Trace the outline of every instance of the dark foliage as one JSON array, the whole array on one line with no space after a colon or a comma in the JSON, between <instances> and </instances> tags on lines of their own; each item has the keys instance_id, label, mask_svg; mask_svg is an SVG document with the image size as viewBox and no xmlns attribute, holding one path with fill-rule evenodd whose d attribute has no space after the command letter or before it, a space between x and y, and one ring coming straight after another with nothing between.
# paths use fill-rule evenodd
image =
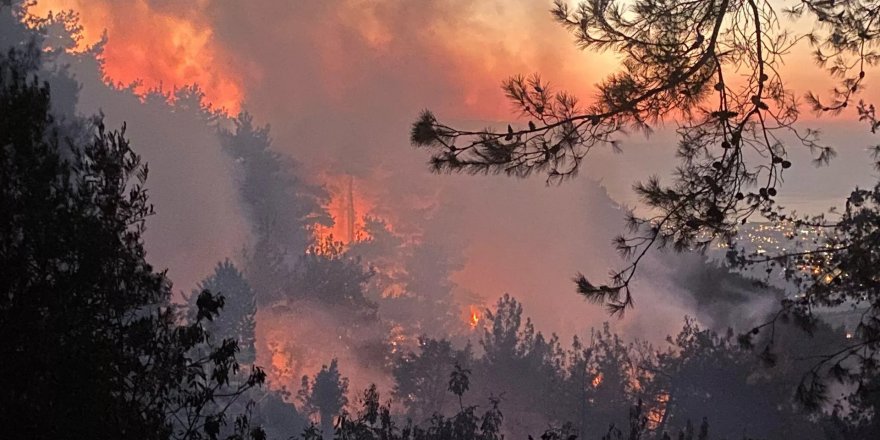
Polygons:
<instances>
[{"instance_id":1,"label":"dark foliage","mask_svg":"<svg viewBox=\"0 0 880 440\"><path fill-rule=\"evenodd\" d=\"M302 386L298 394L298 399L307 413L319 415L321 430L325 439L333 438L334 419L340 414L347 403L348 379L342 376L339 370L337 360L333 359L329 366L325 365L315 375L311 380L305 375L302 379Z\"/></svg>"},{"instance_id":2,"label":"dark foliage","mask_svg":"<svg viewBox=\"0 0 880 440\"><path fill-rule=\"evenodd\" d=\"M247 364L253 364L256 358L255 343L255 326L256 302L255 293L243 275L232 262L226 260L217 264L213 274L202 281L189 298L191 315L198 310L196 303L200 292L208 291L223 298L223 307L218 316L211 321L206 323L206 329L215 340L230 340L235 341L239 349L238 361Z\"/></svg>"},{"instance_id":3,"label":"dark foliage","mask_svg":"<svg viewBox=\"0 0 880 440\"><path fill-rule=\"evenodd\" d=\"M847 420L843 411L818 423L796 405L794 391L801 375L811 367L810 357L842 343L845 334L820 323L812 339L803 336L795 325L779 325L775 335L782 348L772 357L756 357L752 351L741 347L733 330L722 334L702 328L689 318L678 335L668 338L666 346L654 346L640 341L626 342L606 325L585 339L575 338L569 347L562 347L553 335L547 339L523 317L521 304L506 295L488 315L489 325L481 340L484 351L474 355L469 348L456 351L448 341L421 339L419 351L404 354L394 363L395 395L415 424L430 424L432 414L449 414L477 403L466 395L498 396L507 415L502 431L509 435L539 432L549 425L570 428L588 438L618 438L634 431L642 438L662 438L663 433L687 432L690 421L708 419L719 438L739 438L744 435L759 438L783 438L788 435L804 439L825 439L824 428L837 424L869 428L868 418L857 423ZM857 403L850 408L862 408L850 415L870 413L867 399L864 407Z\"/></svg>"},{"instance_id":4,"label":"dark foliage","mask_svg":"<svg viewBox=\"0 0 880 440\"><path fill-rule=\"evenodd\" d=\"M288 295L292 299L299 299L318 302L331 308L340 308L348 317L363 321L376 320L377 305L366 297L366 285L374 273L371 269L365 268L360 259L347 254L340 243L332 241L331 237L321 243L315 244L303 255L299 258L290 275Z\"/></svg>"},{"instance_id":5,"label":"dark foliage","mask_svg":"<svg viewBox=\"0 0 880 440\"><path fill-rule=\"evenodd\" d=\"M241 198L249 213L255 236L255 243L249 251L246 271L259 296L258 301L263 305L282 298L285 285L284 280L293 264L313 243L311 228L316 224L329 224L333 222L322 206L329 197L323 189L306 183L294 173L297 163L273 150L268 126L255 126L252 115L243 112L233 120L234 130L220 129L224 149L233 157L239 170L240 192Z\"/></svg>"},{"instance_id":6,"label":"dark foliage","mask_svg":"<svg viewBox=\"0 0 880 440\"><path fill-rule=\"evenodd\" d=\"M265 375L258 368L242 380L233 380L239 367L235 357L239 347L232 341L212 342L202 324L215 318L224 301L206 292L198 296L198 317L192 324L181 324L183 316L170 301L170 282L146 263L142 240L146 217L152 213L144 186L148 173L121 131L107 131L100 118L59 124L52 115L49 87L39 78L40 54L35 42L23 49L12 49L0 56L0 207L0 335L0 420L4 433L17 438L217 438L223 431L235 436L260 435L260 430L251 431L245 414L230 425L223 408L246 390L262 383Z\"/></svg>"},{"instance_id":7,"label":"dark foliage","mask_svg":"<svg viewBox=\"0 0 880 440\"><path fill-rule=\"evenodd\" d=\"M394 384L393 395L406 408L408 417L419 422L427 420L435 413L445 414L450 412L453 408L449 393L447 377L443 375L471 361L470 347L460 350L455 349L449 341L421 338L419 342L418 353L411 352L405 353L395 362L393 370Z\"/></svg>"}]
</instances>

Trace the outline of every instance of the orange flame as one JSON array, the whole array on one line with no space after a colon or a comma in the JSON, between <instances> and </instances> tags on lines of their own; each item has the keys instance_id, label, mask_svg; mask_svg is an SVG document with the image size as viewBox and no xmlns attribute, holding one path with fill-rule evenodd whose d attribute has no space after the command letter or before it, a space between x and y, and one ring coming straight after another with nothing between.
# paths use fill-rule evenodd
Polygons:
<instances>
[{"instance_id":1,"label":"orange flame","mask_svg":"<svg viewBox=\"0 0 880 440\"><path fill-rule=\"evenodd\" d=\"M469 324L472 329L476 329L478 326L481 319L481 314L478 308L474 306L470 306L470 317Z\"/></svg>"},{"instance_id":2,"label":"orange flame","mask_svg":"<svg viewBox=\"0 0 880 440\"><path fill-rule=\"evenodd\" d=\"M333 218L333 226L327 226L319 224L314 225L313 232L317 243L321 243L332 237L333 241L348 244L368 240L369 235L365 228L363 217L371 212L375 206L372 200L368 199L358 187L359 182L349 175L344 176L324 176L325 186L332 196L325 208Z\"/></svg>"},{"instance_id":3,"label":"orange flame","mask_svg":"<svg viewBox=\"0 0 880 440\"><path fill-rule=\"evenodd\" d=\"M27 11L32 15L45 17L49 13L70 10L81 12L82 38L74 50L81 51L101 41L105 31L108 39L102 51L103 73L109 83L126 85L133 84L135 93L143 94L157 88L166 93L171 89L197 84L205 94L206 102L232 113L237 112L244 97L242 80L232 68L233 64L214 38L213 30L196 20L195 16L183 17L155 9L145 0L126 2L91 2L87 4L81 0L41 0Z\"/></svg>"},{"instance_id":4,"label":"orange flame","mask_svg":"<svg viewBox=\"0 0 880 440\"><path fill-rule=\"evenodd\" d=\"M593 387L593 388L597 388L602 384L604 377L603 373L600 372L596 374L596 376L592 379L591 383Z\"/></svg>"},{"instance_id":5,"label":"orange flame","mask_svg":"<svg viewBox=\"0 0 880 440\"><path fill-rule=\"evenodd\" d=\"M667 392L663 392L657 396L656 401L656 406L655 406L649 410L647 416L649 429L653 430L659 427L662 422L666 412L670 396Z\"/></svg>"}]
</instances>

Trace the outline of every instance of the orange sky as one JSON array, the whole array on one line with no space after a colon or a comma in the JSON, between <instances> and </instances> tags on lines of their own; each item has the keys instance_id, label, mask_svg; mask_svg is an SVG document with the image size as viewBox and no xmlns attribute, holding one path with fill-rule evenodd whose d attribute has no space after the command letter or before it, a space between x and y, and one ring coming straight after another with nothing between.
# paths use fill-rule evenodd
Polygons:
<instances>
[{"instance_id":1,"label":"orange sky","mask_svg":"<svg viewBox=\"0 0 880 440\"><path fill-rule=\"evenodd\" d=\"M106 30L109 39L104 51L105 73L111 81L127 85L137 80L144 81L140 90L161 87L167 91L185 85L198 84L215 107L237 112L247 97L248 83L260 78L260 66L247 66L227 51L214 37L214 32L206 16L210 12L211 0L189 1L186 7L157 7L147 0L133 0L128 2L69 0L40 0L30 12L44 16L50 11L68 10L85 11L80 18L83 28L84 44L95 44ZM534 26L533 9L512 6L504 8L494 1L475 5L467 22L439 18L423 31L438 35L438 44L456 55L450 68L456 71L464 97L464 116L480 119L502 119L511 117L510 107L497 87L501 80L514 73L530 73L527 68L543 73L555 83L570 88L582 98L589 98L593 84L615 66L611 55L579 55L564 31L548 32L547 27L556 27L548 13L544 20L548 26ZM340 25L354 29L368 46L378 51L394 50L395 28L378 12L390 2L366 2L362 0L347 0L342 3L336 16ZM343 96L353 72L348 69L344 41L333 40L332 36L318 40L325 73L325 86ZM788 83L798 91L817 86L820 93L829 88L825 74L813 66L806 48L789 57L785 71ZM806 30L806 20L794 26L797 31Z\"/></svg>"},{"instance_id":2,"label":"orange sky","mask_svg":"<svg viewBox=\"0 0 880 440\"><path fill-rule=\"evenodd\" d=\"M216 108L223 108L237 113L244 98L242 83L233 63L213 39L213 30L191 17L181 17L155 10L144 0L137 0L122 2L67 0L41 0L30 11L36 15L45 16L51 11L55 12L63 10L85 11L79 16L83 29L83 45L90 45L100 41L103 33L107 31L108 41L103 53L105 74L112 82L127 85L138 80L144 81L140 91L160 87L167 92L174 88L197 83L205 92L207 100Z\"/></svg>"},{"instance_id":3,"label":"orange sky","mask_svg":"<svg viewBox=\"0 0 880 440\"><path fill-rule=\"evenodd\" d=\"M40 0L30 12L44 16L50 11L68 10L87 11L80 18L84 31L84 44L95 44L106 30L109 39L104 51L105 73L111 81L127 85L137 80L144 81L140 90L161 87L165 90L196 83L204 90L208 102L235 113L247 99L248 89L259 84L261 66L250 66L227 51L216 39L207 16L211 10L211 0L189 1L185 7L156 7L148 0L133 0L129 2L69 0ZM511 117L510 106L497 87L501 80L514 73L542 72L556 84L570 89L582 98L589 98L594 83L613 69L615 62L611 55L578 54L569 37L556 25L547 13L541 25L535 25L534 8L504 7L494 1L471 5L471 16L465 21L439 17L423 32L437 35L438 45L455 55L449 67L456 72L464 98L461 117L480 119L503 119ZM340 3L336 17L338 25L353 29L368 46L376 51L395 50L395 24L382 15L391 2L381 1L346 0ZM354 73L347 64L345 43L329 34L316 39L324 71L323 85L343 99ZM784 71L788 84L800 92L817 87L819 93L831 88L826 75L813 65L806 48L801 48L788 58ZM806 30L807 20L802 20L793 26L796 31Z\"/></svg>"},{"instance_id":4,"label":"orange sky","mask_svg":"<svg viewBox=\"0 0 880 440\"><path fill-rule=\"evenodd\" d=\"M260 123L271 122L274 146L317 170L372 179L380 166L391 176L367 200L381 200L387 209L401 209L402 193L380 193L385 187L404 188L412 194L430 194L434 181L423 175L424 154L404 149L409 124L421 108L430 107L445 121L504 121L515 116L498 85L510 75L539 72L556 87L565 88L587 101L595 84L617 65L611 55L579 52L569 34L550 19L551 0L445 0L441 2L412 2L393 0L345 0L310 2L267 1L250 4L204 0L180 1L158 0L40 0L32 12L43 16L50 10L83 10L84 43L95 44L106 29L108 40L103 53L107 78L124 84L143 79L145 89L161 85L166 90L198 82L210 103L234 112L242 106L252 111ZM579 200L574 188L534 190L544 208L522 207L521 218L537 217L532 225L521 221L507 233L536 240L520 247L524 255L504 250L505 242L482 241L468 249L469 264L456 281L490 297L500 293L501 272L516 272L524 278L511 283L511 290L571 292L570 274L590 267L585 258L561 239L549 246L532 232L541 230L540 213L553 212L553 230L572 229L582 213L572 206L564 218L553 202L559 199ZM628 195L634 177L672 168L675 152L660 148L646 161L647 152L604 160L583 174L605 182L616 200ZM801 95L809 88L826 91L826 77L802 51L787 59L785 78ZM552 263L560 283L549 286L526 270L512 270L541 245L554 249ZM477 190L496 184L496 194L513 182L488 180L474 181ZM516 182L525 195L543 182L538 176L535 182ZM518 193L507 208L515 211L521 204ZM486 213L468 205L458 210L471 209L475 218ZM593 242L607 243L603 237L590 237ZM636 168L634 157L641 157L642 168ZM600 276L607 270L596 262ZM581 312L572 305L572 315Z\"/></svg>"},{"instance_id":5,"label":"orange sky","mask_svg":"<svg viewBox=\"0 0 880 440\"><path fill-rule=\"evenodd\" d=\"M201 0L180 8L156 8L147 0L134 0L130 2L67 0L40 0L29 12L45 17L50 11L71 10L81 12L80 20L83 27L83 45L90 45L100 41L102 34L107 33L108 41L104 49L105 73L110 81L126 85L138 80L144 82L140 90L161 87L165 90L196 83L215 107L237 112L247 97L247 88L261 86L249 83L260 79L261 66L244 66L217 41L207 17L211 0ZM581 95L589 96L589 86L609 70L613 64L596 65L598 59L611 60L610 56L579 57L569 38L559 41L558 36L566 37L564 31L558 30L553 50L542 50L540 42L547 39L545 29L528 25L535 20L529 9L512 7L502 8L490 2L473 8L477 15L469 17L469 23L441 16L423 31L437 37L438 48L455 54L449 67L454 69L464 96L464 116L480 119L510 117L510 107L497 85L511 73L551 72L554 82L577 86ZM390 2L366 2L359 0L349 0L341 3L335 17L340 25L354 30L370 48L378 51L393 50L399 36L380 10L389 6ZM354 74L348 65L345 43L330 33L315 39L323 66L322 85L343 98ZM546 26L557 27L546 14Z\"/></svg>"}]
</instances>

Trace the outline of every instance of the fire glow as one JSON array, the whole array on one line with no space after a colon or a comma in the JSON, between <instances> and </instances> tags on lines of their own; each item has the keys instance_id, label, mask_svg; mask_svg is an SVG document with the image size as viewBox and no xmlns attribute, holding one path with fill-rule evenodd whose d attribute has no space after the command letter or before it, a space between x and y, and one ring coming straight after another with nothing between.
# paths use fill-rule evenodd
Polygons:
<instances>
[{"instance_id":1,"label":"fire glow","mask_svg":"<svg viewBox=\"0 0 880 440\"><path fill-rule=\"evenodd\" d=\"M470 309L470 315L469 324L472 329L476 329L478 327L481 320L481 314L478 308L471 306Z\"/></svg>"},{"instance_id":2,"label":"fire glow","mask_svg":"<svg viewBox=\"0 0 880 440\"><path fill-rule=\"evenodd\" d=\"M365 228L364 216L370 213L375 206L374 202L365 197L364 192L357 188L358 181L351 175L336 176L324 175L322 179L325 183L325 187L331 195L330 201L325 207L333 220L333 224L329 226L318 224L314 225L313 231L316 243L323 243L327 241L340 242L347 245L356 242L367 241L370 237Z\"/></svg>"},{"instance_id":3,"label":"fire glow","mask_svg":"<svg viewBox=\"0 0 880 440\"><path fill-rule=\"evenodd\" d=\"M666 392L661 392L656 399L655 406L649 410L647 417L649 428L653 430L658 428L663 422L670 398L670 395Z\"/></svg>"},{"instance_id":4,"label":"fire glow","mask_svg":"<svg viewBox=\"0 0 880 440\"><path fill-rule=\"evenodd\" d=\"M143 0L128 2L96 2L88 4L88 8L79 0L41 0L27 11L36 16L46 17L51 12L72 10L89 12L79 16L83 36L75 50L82 51L102 42L106 35L101 56L103 73L107 82L124 87L131 86L136 93L142 95L150 91L157 90L167 93L176 88L197 84L214 108L233 114L238 112L244 96L242 82L214 37L213 30L189 17L185 18L158 11Z\"/></svg>"}]
</instances>

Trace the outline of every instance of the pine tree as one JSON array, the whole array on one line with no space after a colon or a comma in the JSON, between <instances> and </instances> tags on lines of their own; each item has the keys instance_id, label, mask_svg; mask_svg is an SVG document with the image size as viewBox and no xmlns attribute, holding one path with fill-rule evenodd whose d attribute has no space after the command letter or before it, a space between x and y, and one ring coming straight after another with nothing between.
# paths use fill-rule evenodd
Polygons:
<instances>
[{"instance_id":1,"label":"pine tree","mask_svg":"<svg viewBox=\"0 0 880 440\"><path fill-rule=\"evenodd\" d=\"M338 359L333 359L329 366L325 365L311 380L305 375L302 379L302 386L299 392L298 397L306 411L311 414L318 414L320 421L321 431L325 440L334 439L334 418L339 415L348 402L347 394L348 390L348 378L342 376L338 368Z\"/></svg>"},{"instance_id":2,"label":"pine tree","mask_svg":"<svg viewBox=\"0 0 880 440\"><path fill-rule=\"evenodd\" d=\"M237 162L240 173L240 195L254 226L255 244L249 252L245 270L259 296L259 304L268 304L283 297L284 280L293 264L313 243L311 228L316 224L331 224L331 219L322 206L329 196L323 189L306 183L295 172L297 165L294 161L272 150L269 126L256 126L250 113L242 112L233 121L235 125L233 130L221 130L221 137L224 149Z\"/></svg>"},{"instance_id":3,"label":"pine tree","mask_svg":"<svg viewBox=\"0 0 880 440\"><path fill-rule=\"evenodd\" d=\"M787 53L798 41L779 17L778 5L766 0L729 1L587 0L573 5L557 0L551 12L553 19L570 32L580 48L592 51L612 51L620 55L620 69L598 84L594 101L584 104L567 91L554 89L538 75L510 77L502 87L528 124L523 126L481 130L460 129L441 122L431 111L424 111L411 127L411 143L431 151L430 166L436 172L497 173L520 177L543 172L551 183L574 177L595 148L620 149L624 132L651 133L652 127L673 119L679 127L677 157L681 160L667 183L648 175L634 187L647 209L642 217L630 211L626 222L631 232L613 241L628 263L612 273L609 282L597 283L577 274L576 291L592 302L605 305L611 314L623 314L633 303L632 283L647 252L655 248L702 251L717 243L731 247L730 264L736 267L766 267L767 273L781 273L800 293L781 302L779 313L741 338L745 346L761 331L771 334L782 318L790 318L809 333L817 321L817 307L857 306L865 312L850 343L818 359L797 389L800 401L813 410L828 399L828 380L862 386L878 373L876 354L880 344L880 285L875 274L880 261L880 184L841 196L847 204L839 219L829 220L823 216L799 217L777 205L784 177L794 165L787 151L798 146L811 151L815 165L828 164L836 150L822 142L817 131L796 123L803 109L781 74ZM804 40L813 47L815 58L839 84L826 100L810 93L807 108L819 113L840 113L852 106L873 133L880 127L874 105L854 101L865 85L866 69L879 61L880 4L873 1L804 0L782 11L786 14L815 20L812 31ZM812 246L768 255L744 252L736 246L737 227L751 220L766 220L777 226L812 227L821 230L824 239ZM764 352L776 350L772 337L765 340ZM880 156L880 146L873 151L875 162Z\"/></svg>"}]
</instances>

